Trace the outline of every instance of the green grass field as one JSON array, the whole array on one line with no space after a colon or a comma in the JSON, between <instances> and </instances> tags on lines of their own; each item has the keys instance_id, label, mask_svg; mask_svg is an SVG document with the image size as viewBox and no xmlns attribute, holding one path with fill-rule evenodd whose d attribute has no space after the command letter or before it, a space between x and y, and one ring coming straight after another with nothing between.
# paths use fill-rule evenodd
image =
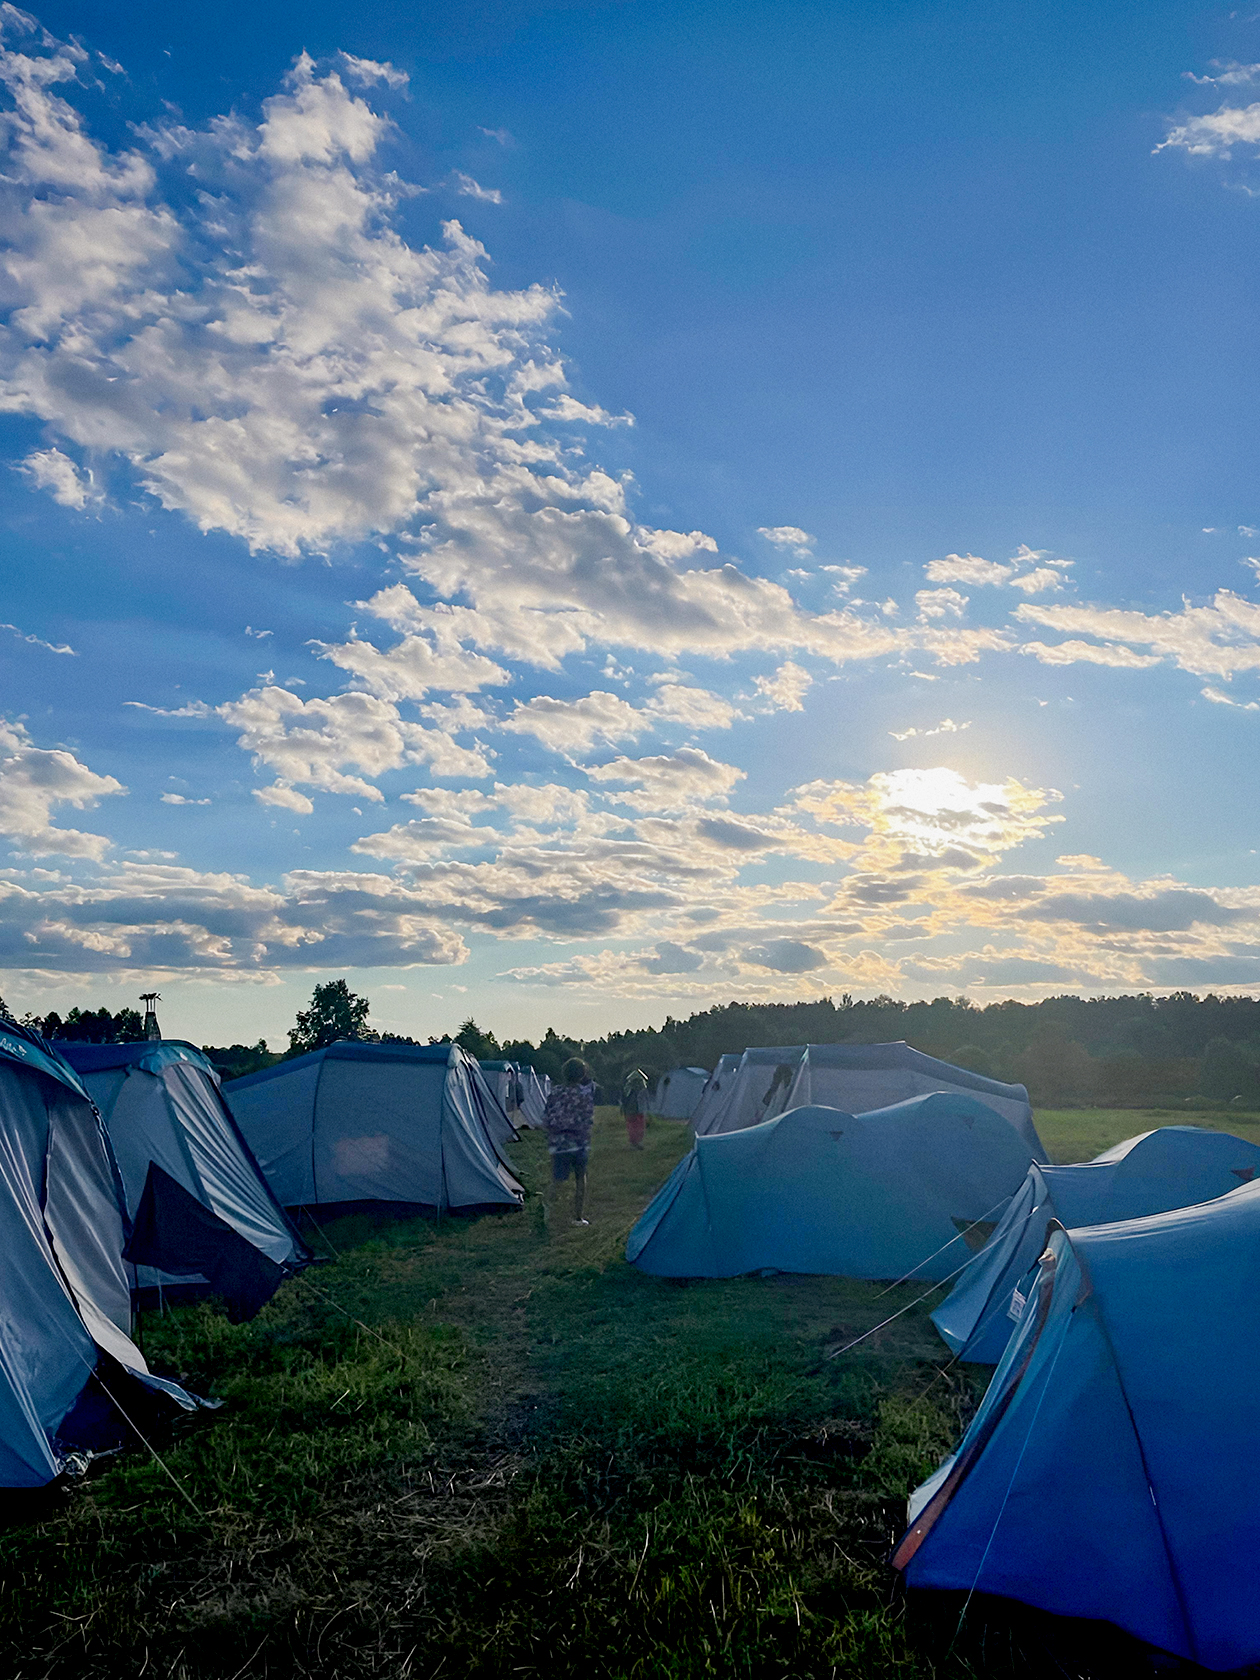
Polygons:
<instances>
[{"instance_id":1,"label":"green grass field","mask_svg":"<svg viewBox=\"0 0 1260 1680\"><path fill-rule=\"evenodd\" d=\"M909 1618L885 1561L909 1492L952 1443L983 1385L983 1374L950 1365L921 1304L842 1359L822 1356L921 1293L832 1278L775 1277L678 1284L639 1275L620 1258L628 1228L690 1140L686 1127L654 1121L643 1153L630 1152L614 1110L598 1117L586 1230L569 1226L565 1200L548 1226L538 1196L548 1165L541 1137L527 1133L512 1151L531 1194L524 1212L442 1223L341 1220L313 1238L333 1258L287 1286L253 1324L234 1327L205 1306L146 1316L141 1330L149 1360L226 1403L158 1445L165 1469L139 1447L79 1487L12 1502L0 1540L0 1672L19 1680L58 1676L252 1680L256 1677L657 1676L910 1676L1029 1673L1027 1659L996 1640L956 1644ZM1089 1109L1037 1116L1053 1157L1075 1159L1170 1117ZM1196 1115L1194 1119L1257 1136L1260 1119Z\"/></svg>"}]
</instances>

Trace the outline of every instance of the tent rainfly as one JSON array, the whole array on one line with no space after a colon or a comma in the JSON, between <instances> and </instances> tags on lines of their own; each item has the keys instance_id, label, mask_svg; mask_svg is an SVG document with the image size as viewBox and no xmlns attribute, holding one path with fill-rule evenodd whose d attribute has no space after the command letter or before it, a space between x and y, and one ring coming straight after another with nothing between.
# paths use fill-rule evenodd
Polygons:
<instances>
[{"instance_id":1,"label":"tent rainfly","mask_svg":"<svg viewBox=\"0 0 1260 1680\"><path fill-rule=\"evenodd\" d=\"M810 1045L806 1047L783 1105L785 1109L808 1104L824 1104L855 1112L864 1112L936 1091L963 1092L976 1097L1013 1125L1027 1144L1035 1161L1046 1161L1047 1155L1035 1130L1027 1090L1023 1085L1003 1083L926 1055L902 1041L878 1044Z\"/></svg>"},{"instance_id":2,"label":"tent rainfly","mask_svg":"<svg viewBox=\"0 0 1260 1680\"><path fill-rule=\"evenodd\" d=\"M1013 1128L978 1099L967 1094L935 1093L856 1117L822 1105L799 1108L742 1131L698 1138L630 1233L626 1258L642 1270L658 1275L728 1277L764 1269L873 1278L946 1279L964 1262L970 1247L981 1242L1030 1167L1030 1152Z\"/></svg>"},{"instance_id":3,"label":"tent rainfly","mask_svg":"<svg viewBox=\"0 0 1260 1680\"><path fill-rule=\"evenodd\" d=\"M130 1335L131 1296L123 1254L127 1221L122 1184L103 1125L75 1072L39 1035L5 1020L0 1023L0 1241L5 1257L3 1311L0 1315L0 1487L38 1487L83 1466L87 1454L118 1445L124 1436L115 1404L125 1395L128 1412L145 1390L192 1411L200 1403L175 1384L153 1376Z\"/></svg>"},{"instance_id":4,"label":"tent rainfly","mask_svg":"<svg viewBox=\"0 0 1260 1680\"><path fill-rule=\"evenodd\" d=\"M708 1081L708 1071L702 1068L688 1066L677 1068L659 1078L650 1110L662 1118L686 1120L693 1114Z\"/></svg>"},{"instance_id":5,"label":"tent rainfly","mask_svg":"<svg viewBox=\"0 0 1260 1680\"><path fill-rule=\"evenodd\" d=\"M522 1092L520 1111L524 1124L534 1129L543 1128L546 1102L550 1090L550 1079L546 1076L541 1077L530 1064L522 1064L519 1069Z\"/></svg>"},{"instance_id":6,"label":"tent rainfly","mask_svg":"<svg viewBox=\"0 0 1260 1680\"><path fill-rule=\"evenodd\" d=\"M1256 1582L1260 1569L1260 1507L1248 1468L1254 1457L1260 1346L1248 1332L1260 1287L1260 1181L1205 1203L1132 1221L1052 1231L1018 1324L981 1404L955 1454L912 1496L909 1527L891 1559L909 1586L1001 1595L1059 1615L1108 1621L1152 1645L1215 1672L1260 1664Z\"/></svg>"},{"instance_id":7,"label":"tent rainfly","mask_svg":"<svg viewBox=\"0 0 1260 1680\"><path fill-rule=\"evenodd\" d=\"M788 1106L786 1099L806 1046L756 1047L744 1050L734 1075L727 1077L724 1091L711 1103L706 1103L703 1118L694 1117L696 1135L712 1135L734 1131L758 1124L779 1114Z\"/></svg>"},{"instance_id":8,"label":"tent rainfly","mask_svg":"<svg viewBox=\"0 0 1260 1680\"><path fill-rule=\"evenodd\" d=\"M134 1266L137 1292L159 1287L209 1292L223 1299L233 1320L249 1318L273 1295L283 1278L308 1263L310 1254L270 1190L219 1091L218 1076L201 1051L186 1043L169 1040L115 1045L66 1044L59 1047L103 1116L122 1175L133 1230L125 1255Z\"/></svg>"},{"instance_id":9,"label":"tent rainfly","mask_svg":"<svg viewBox=\"0 0 1260 1680\"><path fill-rule=\"evenodd\" d=\"M481 1060L478 1064L486 1083L498 1104L509 1117L518 1106L518 1077L516 1065L504 1060Z\"/></svg>"},{"instance_id":10,"label":"tent rainfly","mask_svg":"<svg viewBox=\"0 0 1260 1680\"><path fill-rule=\"evenodd\" d=\"M716 1110L723 1098L723 1094L734 1077L741 1060L740 1053L724 1053L707 1081L691 1117L691 1122L694 1130L700 1133L706 1132L708 1116Z\"/></svg>"},{"instance_id":11,"label":"tent rainfly","mask_svg":"<svg viewBox=\"0 0 1260 1680\"><path fill-rule=\"evenodd\" d=\"M1001 1358L1024 1300L1023 1280L1042 1254L1051 1222L1074 1228L1138 1218L1212 1200L1255 1178L1260 1168L1260 1147L1228 1134L1187 1126L1170 1126L1126 1140L1088 1163L1059 1166L1035 1163L983 1250L972 1260L932 1319L950 1348L964 1360L995 1363Z\"/></svg>"},{"instance_id":12,"label":"tent rainfly","mask_svg":"<svg viewBox=\"0 0 1260 1680\"><path fill-rule=\"evenodd\" d=\"M515 1133L472 1058L454 1043L421 1046L342 1041L227 1084L223 1092L277 1199L286 1207L379 1202L421 1206L439 1211L521 1205L524 1195L501 1148Z\"/></svg>"}]
</instances>

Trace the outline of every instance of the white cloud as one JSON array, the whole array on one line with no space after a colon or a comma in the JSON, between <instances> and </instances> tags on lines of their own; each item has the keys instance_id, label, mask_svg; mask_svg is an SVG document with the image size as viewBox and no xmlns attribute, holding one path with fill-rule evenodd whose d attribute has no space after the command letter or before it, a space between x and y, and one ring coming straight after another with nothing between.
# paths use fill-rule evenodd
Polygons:
<instances>
[{"instance_id":1,"label":"white cloud","mask_svg":"<svg viewBox=\"0 0 1260 1680\"><path fill-rule=\"evenodd\" d=\"M1212 60L1212 67L1218 73L1210 76L1200 76L1188 71L1183 73L1185 78L1199 85L1220 85L1224 86L1243 85L1254 81L1260 74L1260 64L1245 65L1234 61Z\"/></svg>"},{"instance_id":2,"label":"white cloud","mask_svg":"<svg viewBox=\"0 0 1260 1680\"><path fill-rule=\"evenodd\" d=\"M771 676L758 676L755 680L757 690L774 710L803 711L805 694L812 685L813 679L810 673L791 661L787 661Z\"/></svg>"},{"instance_id":3,"label":"white cloud","mask_svg":"<svg viewBox=\"0 0 1260 1680\"><path fill-rule=\"evenodd\" d=\"M527 702L517 702L514 712L503 722L502 728L513 733L530 734L551 750L567 754L588 752L597 740L612 742L639 734L652 726L652 719L621 698L605 691L595 691L576 700L563 700L540 694Z\"/></svg>"},{"instance_id":4,"label":"white cloud","mask_svg":"<svg viewBox=\"0 0 1260 1680\"><path fill-rule=\"evenodd\" d=\"M128 791L112 776L95 774L71 753L61 749L45 750L34 746L23 723L0 720L0 832L16 842L23 852L36 856L60 855L92 859L103 859L111 844L107 837L54 826L51 819L53 808L65 804L77 809L91 808L102 798Z\"/></svg>"},{"instance_id":5,"label":"white cloud","mask_svg":"<svg viewBox=\"0 0 1260 1680\"><path fill-rule=\"evenodd\" d=\"M46 490L59 505L82 511L93 496L92 474L87 471L81 471L72 459L56 448L34 451L18 464L18 470L28 477L37 489Z\"/></svg>"},{"instance_id":6,"label":"white cloud","mask_svg":"<svg viewBox=\"0 0 1260 1680\"><path fill-rule=\"evenodd\" d=\"M920 729L913 726L902 732L889 731L890 736L899 742L918 737L923 738L945 734L957 733L971 727L970 721L958 723L948 717L934 727Z\"/></svg>"},{"instance_id":7,"label":"white cloud","mask_svg":"<svg viewBox=\"0 0 1260 1680\"><path fill-rule=\"evenodd\" d=\"M604 765L587 768L586 773L592 781L631 784L631 790L608 794L611 801L647 811L682 809L714 799L725 800L747 772L714 759L698 748L685 747L671 754L634 759L621 756Z\"/></svg>"},{"instance_id":8,"label":"white cloud","mask_svg":"<svg viewBox=\"0 0 1260 1680\"><path fill-rule=\"evenodd\" d=\"M1239 672L1260 669L1260 606L1226 590L1219 590L1209 606L1192 606L1187 600L1180 613L1146 614L1135 610L1085 606L1037 606L1024 602L1016 609L1015 618L1060 632L1090 635L1112 645L1100 648L1076 641L1046 648L1041 643L1032 643L1025 649L1046 663L1067 663L1076 659L1135 667L1152 665L1167 656L1182 670L1201 677L1226 679ZM1120 643L1150 648L1150 655L1135 655Z\"/></svg>"},{"instance_id":9,"label":"white cloud","mask_svg":"<svg viewBox=\"0 0 1260 1680\"><path fill-rule=\"evenodd\" d=\"M1213 686L1206 686L1201 690L1202 696L1213 703L1250 711L1260 711L1260 702L1255 701L1241 702L1234 699Z\"/></svg>"},{"instance_id":10,"label":"white cloud","mask_svg":"<svg viewBox=\"0 0 1260 1680\"><path fill-rule=\"evenodd\" d=\"M309 815L314 811L313 802L306 796L288 786L275 784L253 790L253 796L263 804L290 810L298 814Z\"/></svg>"},{"instance_id":11,"label":"white cloud","mask_svg":"<svg viewBox=\"0 0 1260 1680\"><path fill-rule=\"evenodd\" d=\"M916 606L922 619L942 619L948 617L961 618L970 599L953 588L938 588L917 591L915 598Z\"/></svg>"},{"instance_id":12,"label":"white cloud","mask_svg":"<svg viewBox=\"0 0 1260 1680\"><path fill-rule=\"evenodd\" d=\"M404 88L409 83L409 76L406 72L399 70L387 61L376 61L359 58L342 50L337 56L345 68L348 78L362 85L381 83L393 88Z\"/></svg>"},{"instance_id":13,"label":"white cloud","mask_svg":"<svg viewBox=\"0 0 1260 1680\"><path fill-rule=\"evenodd\" d=\"M77 657L76 651L68 644L53 644L31 633L26 632L16 625L9 623L0 623L0 630L7 630L23 642L54 654Z\"/></svg>"},{"instance_id":14,"label":"white cloud","mask_svg":"<svg viewBox=\"0 0 1260 1680\"><path fill-rule=\"evenodd\" d=\"M1048 567L1038 567L1031 572L1010 579L1010 587L1017 589L1029 595L1063 588L1063 577L1059 571Z\"/></svg>"},{"instance_id":15,"label":"white cloud","mask_svg":"<svg viewBox=\"0 0 1260 1680\"><path fill-rule=\"evenodd\" d=\"M856 583L867 574L867 568L859 566L849 565L827 564L819 569L832 577L834 593L843 597L849 594Z\"/></svg>"},{"instance_id":16,"label":"white cloud","mask_svg":"<svg viewBox=\"0 0 1260 1680\"><path fill-rule=\"evenodd\" d=\"M452 170L452 179L458 194L500 206L503 202L502 193L497 189L484 187L472 177L459 170Z\"/></svg>"},{"instance_id":17,"label":"white cloud","mask_svg":"<svg viewBox=\"0 0 1260 1680\"><path fill-rule=\"evenodd\" d=\"M598 405L589 405L582 403L567 393L563 393L555 398L547 408L540 411L540 417L566 423L582 423L613 427L621 426L634 427L635 417L629 412L614 416Z\"/></svg>"},{"instance_id":18,"label":"white cloud","mask_svg":"<svg viewBox=\"0 0 1260 1680\"><path fill-rule=\"evenodd\" d=\"M185 796L172 792L167 791L160 794L160 802L177 806L209 806L212 802L210 798L204 797L199 799Z\"/></svg>"},{"instance_id":19,"label":"white cloud","mask_svg":"<svg viewBox=\"0 0 1260 1680\"><path fill-rule=\"evenodd\" d=\"M655 694L648 703L646 711L666 722L678 722L694 730L728 729L739 715L735 708L719 696L707 690L692 686L669 682L659 685Z\"/></svg>"},{"instance_id":20,"label":"white cloud","mask_svg":"<svg viewBox=\"0 0 1260 1680\"><path fill-rule=\"evenodd\" d=\"M758 528L758 534L774 546L782 548L790 548L799 557L803 558L808 555L816 539L810 534L798 527L786 525L771 528L763 527Z\"/></svg>"},{"instance_id":21,"label":"white cloud","mask_svg":"<svg viewBox=\"0 0 1260 1680\"><path fill-rule=\"evenodd\" d=\"M1161 663L1159 656L1140 655L1127 647L1111 644L1092 644L1073 639L1057 644L1051 644L1035 641L1022 645L1020 652L1034 657L1044 664L1063 665L1078 663L1090 663L1117 668L1146 669Z\"/></svg>"},{"instance_id":22,"label":"white cloud","mask_svg":"<svg viewBox=\"0 0 1260 1680\"><path fill-rule=\"evenodd\" d=\"M1215 113L1190 118L1171 126L1165 139L1154 148L1155 152L1170 148L1184 149L1189 155L1230 157L1235 145L1260 146L1260 102L1244 107L1221 106Z\"/></svg>"},{"instance_id":23,"label":"white cloud","mask_svg":"<svg viewBox=\"0 0 1260 1680\"><path fill-rule=\"evenodd\" d=\"M1012 565L989 561L969 554L962 556L952 553L944 558L931 561L925 566L925 575L930 582L945 584L960 583L976 586L1003 584L1009 580L1016 568Z\"/></svg>"}]
</instances>

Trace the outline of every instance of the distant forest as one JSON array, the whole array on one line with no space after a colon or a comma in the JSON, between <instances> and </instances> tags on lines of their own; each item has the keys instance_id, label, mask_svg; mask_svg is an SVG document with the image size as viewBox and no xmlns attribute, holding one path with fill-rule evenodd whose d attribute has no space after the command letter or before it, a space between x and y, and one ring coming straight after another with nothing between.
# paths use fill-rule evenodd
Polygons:
<instances>
[{"instance_id":1,"label":"distant forest","mask_svg":"<svg viewBox=\"0 0 1260 1680\"><path fill-rule=\"evenodd\" d=\"M927 1053L992 1077L1025 1084L1035 1105L1212 1106L1237 1100L1241 1106L1260 1107L1260 998L1179 993L1164 996L1058 997L1031 1004L1007 1001L980 1007L957 997L908 1004L887 996L779 1004L730 1003L650 1028L579 1041L549 1029L540 1041L502 1040L470 1019L453 1036L475 1056L526 1061L555 1078L569 1055L586 1058L610 1100L630 1067L642 1067L652 1079L680 1064L712 1069L721 1054L758 1046L903 1040ZM340 1036L378 1038L368 1024L369 1004L337 980L320 987L290 1034L289 1056ZM137 1011L100 1009L25 1018L53 1040L123 1041L143 1035ZM281 1060L262 1040L257 1044L205 1048L226 1079Z\"/></svg>"}]
</instances>

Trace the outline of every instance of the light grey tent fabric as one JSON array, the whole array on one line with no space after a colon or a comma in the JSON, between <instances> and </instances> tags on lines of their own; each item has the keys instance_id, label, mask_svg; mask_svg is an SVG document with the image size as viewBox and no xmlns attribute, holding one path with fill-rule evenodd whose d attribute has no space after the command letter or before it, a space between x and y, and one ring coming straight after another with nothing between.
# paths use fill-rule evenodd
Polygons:
<instances>
[{"instance_id":1,"label":"light grey tent fabric","mask_svg":"<svg viewBox=\"0 0 1260 1680\"><path fill-rule=\"evenodd\" d=\"M495 1205L520 1206L524 1194L501 1150L506 1139L516 1135L474 1061L458 1045L409 1046L346 1041L224 1085L225 1096L277 1199L287 1207L371 1201L419 1204L439 1211Z\"/></svg>"},{"instance_id":2,"label":"light grey tent fabric","mask_svg":"<svg viewBox=\"0 0 1260 1680\"><path fill-rule=\"evenodd\" d=\"M775 1117L789 1106L787 1098L806 1046L753 1047L744 1051L734 1075L728 1079L725 1089L714 1103L706 1103L703 1117L693 1116L693 1126L697 1136L737 1131Z\"/></svg>"},{"instance_id":3,"label":"light grey tent fabric","mask_svg":"<svg viewBox=\"0 0 1260 1680\"><path fill-rule=\"evenodd\" d=\"M719 1107L724 1095L737 1071L741 1060L740 1053L725 1053L719 1059L717 1065L707 1080L698 1102L690 1117L693 1129L701 1133L705 1131L708 1118Z\"/></svg>"},{"instance_id":4,"label":"light grey tent fabric","mask_svg":"<svg viewBox=\"0 0 1260 1680\"><path fill-rule=\"evenodd\" d=\"M541 1078L531 1065L523 1064L519 1070L523 1092L520 1112L523 1123L534 1130L544 1126L546 1100L550 1090L550 1080L545 1075Z\"/></svg>"},{"instance_id":5,"label":"light grey tent fabric","mask_svg":"<svg viewBox=\"0 0 1260 1680\"><path fill-rule=\"evenodd\" d=\"M102 1123L73 1071L36 1035L6 1022L0 1024L0 1250L4 1257L4 1284L0 1320L0 1486L35 1487L55 1479L80 1454L99 1445L100 1416L77 1405L106 1354L137 1380L192 1411L199 1403L175 1384L153 1376L130 1334L131 1295L122 1255L126 1235L121 1182Z\"/></svg>"},{"instance_id":6,"label":"light grey tent fabric","mask_svg":"<svg viewBox=\"0 0 1260 1680\"><path fill-rule=\"evenodd\" d=\"M163 1266L136 1264L136 1287L205 1288L225 1296L235 1317L249 1316L269 1298L285 1275L308 1262L309 1253L265 1181L220 1092L218 1076L201 1051L178 1040L115 1045L66 1044L65 1053L104 1119L123 1178L129 1219L145 1227L148 1246L167 1263ZM209 1260L211 1276L199 1271L197 1262ZM188 1197L204 1212L200 1218L189 1208Z\"/></svg>"},{"instance_id":7,"label":"light grey tent fabric","mask_svg":"<svg viewBox=\"0 0 1260 1680\"><path fill-rule=\"evenodd\" d=\"M709 1078L707 1070L698 1067L684 1066L673 1069L659 1079L650 1111L663 1118L682 1120L690 1119L702 1095Z\"/></svg>"},{"instance_id":8,"label":"light grey tent fabric","mask_svg":"<svg viewBox=\"0 0 1260 1680\"><path fill-rule=\"evenodd\" d=\"M806 1045L784 1105L786 1109L813 1103L842 1108L850 1112L863 1112L939 1091L965 1093L979 1099L1013 1125L1030 1150L1035 1161L1046 1161L1047 1155L1036 1132L1026 1087L993 1080L919 1052L903 1041L874 1044Z\"/></svg>"}]
</instances>

